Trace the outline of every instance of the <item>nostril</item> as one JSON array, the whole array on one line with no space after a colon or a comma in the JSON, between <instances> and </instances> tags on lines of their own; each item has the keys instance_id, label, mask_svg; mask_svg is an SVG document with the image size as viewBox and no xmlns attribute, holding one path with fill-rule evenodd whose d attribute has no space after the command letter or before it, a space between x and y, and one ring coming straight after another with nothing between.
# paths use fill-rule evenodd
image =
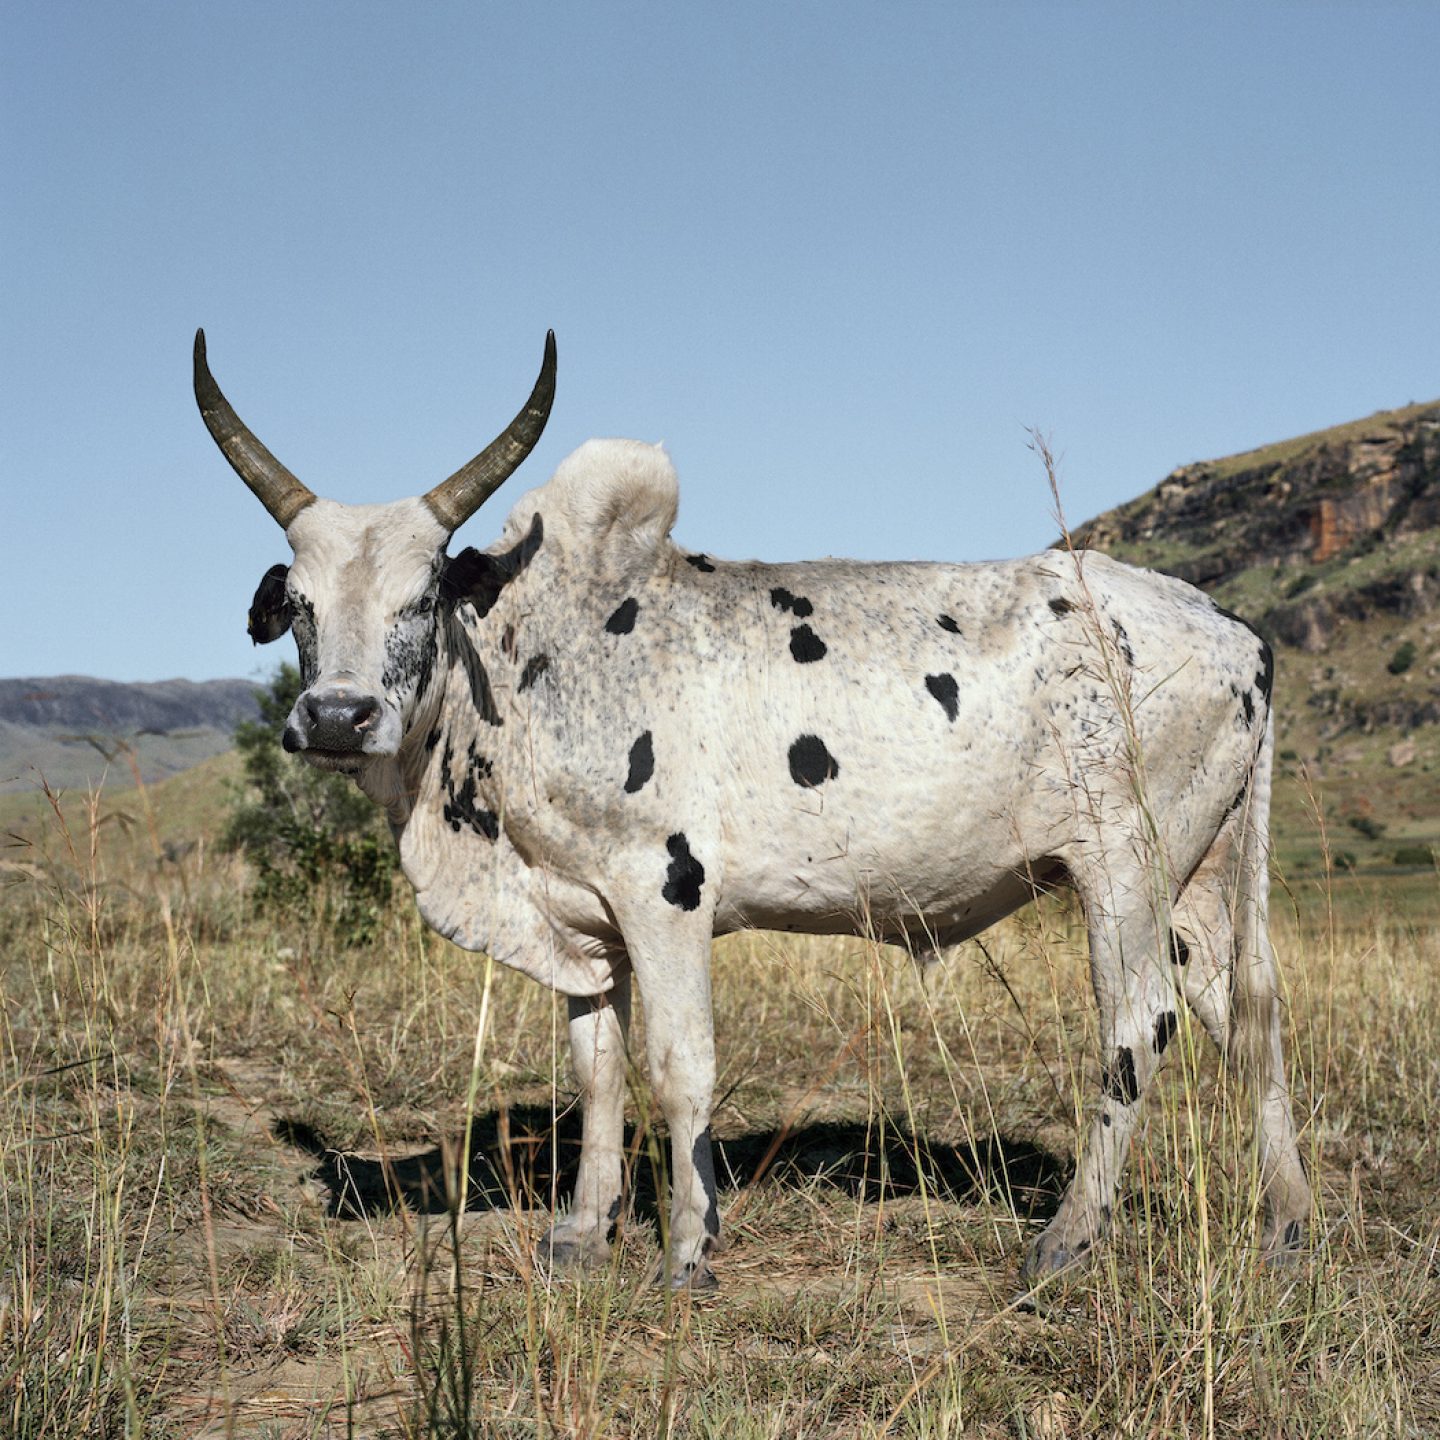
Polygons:
<instances>
[{"instance_id":1,"label":"nostril","mask_svg":"<svg viewBox=\"0 0 1440 1440\"><path fill-rule=\"evenodd\" d=\"M375 740L385 715L383 704L377 696L357 693L349 686L320 690L316 693L305 695L294 725L308 750L358 752Z\"/></svg>"}]
</instances>

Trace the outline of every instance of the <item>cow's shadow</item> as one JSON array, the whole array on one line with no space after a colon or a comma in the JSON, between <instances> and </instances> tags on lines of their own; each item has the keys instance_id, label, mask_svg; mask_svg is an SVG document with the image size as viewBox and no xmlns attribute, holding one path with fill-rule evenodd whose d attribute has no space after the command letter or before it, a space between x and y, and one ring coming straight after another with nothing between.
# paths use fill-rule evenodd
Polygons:
<instances>
[{"instance_id":1,"label":"cow's shadow","mask_svg":"<svg viewBox=\"0 0 1440 1440\"><path fill-rule=\"evenodd\" d=\"M1032 1142L991 1135L963 1144L940 1143L886 1124L825 1120L782 1131L759 1131L716 1141L716 1173L722 1191L762 1183L803 1188L818 1184L867 1201L926 1192L958 1203L988 1198L1009 1206L1019 1216L1046 1219L1053 1215L1068 1178L1068 1164ZM577 1108L557 1115L547 1106L507 1107L477 1114L470 1131L466 1208L472 1210L548 1206L566 1199L573 1188L580 1149L580 1118ZM283 1119L274 1124L275 1136L316 1156L315 1178L327 1191L329 1214L343 1219L404 1210L424 1214L445 1213L452 1207L464 1137L405 1157L376 1159L331 1149L307 1124ZM653 1132L638 1136L627 1126L627 1181L633 1209L641 1217L655 1217L659 1178L668 1159L668 1140Z\"/></svg>"}]
</instances>

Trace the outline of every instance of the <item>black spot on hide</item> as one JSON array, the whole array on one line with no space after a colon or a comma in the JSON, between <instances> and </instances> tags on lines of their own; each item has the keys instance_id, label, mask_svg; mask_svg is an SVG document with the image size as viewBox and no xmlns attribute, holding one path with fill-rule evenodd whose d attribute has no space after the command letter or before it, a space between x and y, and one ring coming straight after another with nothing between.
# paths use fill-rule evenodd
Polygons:
<instances>
[{"instance_id":1,"label":"black spot on hide","mask_svg":"<svg viewBox=\"0 0 1440 1440\"><path fill-rule=\"evenodd\" d=\"M808 625L802 624L791 629L790 650L795 662L803 664L812 663L824 658L827 652L827 647Z\"/></svg>"},{"instance_id":2,"label":"black spot on hide","mask_svg":"<svg viewBox=\"0 0 1440 1440\"><path fill-rule=\"evenodd\" d=\"M958 685L952 674L945 673L934 675L926 675L925 680L926 689L941 706L950 722L954 722L958 714Z\"/></svg>"},{"instance_id":3,"label":"black spot on hide","mask_svg":"<svg viewBox=\"0 0 1440 1440\"><path fill-rule=\"evenodd\" d=\"M416 696L422 695L429 683L437 653L437 635L434 623L425 623L419 628L413 623L399 625L387 634L385 644L385 661L382 673L382 686L385 690L408 689Z\"/></svg>"},{"instance_id":4,"label":"black spot on hide","mask_svg":"<svg viewBox=\"0 0 1440 1440\"><path fill-rule=\"evenodd\" d=\"M1286 1249L1298 1249L1301 1243L1302 1233L1302 1228L1300 1220L1292 1220L1287 1223L1284 1233L1283 1242Z\"/></svg>"},{"instance_id":5,"label":"black spot on hide","mask_svg":"<svg viewBox=\"0 0 1440 1440\"><path fill-rule=\"evenodd\" d=\"M441 730L438 724L428 733L424 743L424 747L427 753L433 752L441 737Z\"/></svg>"},{"instance_id":6,"label":"black spot on hide","mask_svg":"<svg viewBox=\"0 0 1440 1440\"><path fill-rule=\"evenodd\" d=\"M1175 1011L1166 1011L1156 1019L1153 1046L1156 1055L1162 1054L1175 1034L1178 1027L1178 1017Z\"/></svg>"},{"instance_id":7,"label":"black spot on hide","mask_svg":"<svg viewBox=\"0 0 1440 1440\"><path fill-rule=\"evenodd\" d=\"M813 788L838 776L840 767L821 739L813 734L802 734L791 746L788 753L789 767L792 778L797 785Z\"/></svg>"},{"instance_id":8,"label":"black spot on hide","mask_svg":"<svg viewBox=\"0 0 1440 1440\"><path fill-rule=\"evenodd\" d=\"M1241 786L1235 797L1226 808L1221 820L1222 826L1238 810L1245 800L1248 790L1249 779Z\"/></svg>"},{"instance_id":9,"label":"black spot on hide","mask_svg":"<svg viewBox=\"0 0 1440 1440\"><path fill-rule=\"evenodd\" d=\"M713 1239L718 1238L720 1230L717 1189L714 1172L713 1147L709 1127L696 1138L692 1153L692 1162L701 1182L707 1198L707 1208L704 1222L707 1234Z\"/></svg>"},{"instance_id":10,"label":"black spot on hide","mask_svg":"<svg viewBox=\"0 0 1440 1440\"><path fill-rule=\"evenodd\" d=\"M1230 685L1232 696L1240 701L1242 707L1244 722L1247 728L1252 727L1254 722L1255 710L1252 692L1248 690L1241 691L1236 685Z\"/></svg>"},{"instance_id":11,"label":"black spot on hide","mask_svg":"<svg viewBox=\"0 0 1440 1440\"><path fill-rule=\"evenodd\" d=\"M808 598L796 596L785 587L773 587L770 592L770 599L773 606L782 612L792 612L798 619L807 619L813 612L813 604Z\"/></svg>"},{"instance_id":12,"label":"black spot on hide","mask_svg":"<svg viewBox=\"0 0 1440 1440\"><path fill-rule=\"evenodd\" d=\"M495 706L487 671L462 625L452 618L448 621L450 650L460 661L466 674L476 712L491 726L500 726L504 722Z\"/></svg>"},{"instance_id":13,"label":"black spot on hide","mask_svg":"<svg viewBox=\"0 0 1440 1440\"><path fill-rule=\"evenodd\" d=\"M1189 963L1190 957L1189 947L1184 939L1172 930L1171 935L1171 944L1172 960L1175 965L1183 967Z\"/></svg>"},{"instance_id":14,"label":"black spot on hide","mask_svg":"<svg viewBox=\"0 0 1440 1440\"><path fill-rule=\"evenodd\" d=\"M286 591L287 565L275 564L265 573L252 599L247 618L247 632L255 645L270 643L281 636L291 627L292 613Z\"/></svg>"},{"instance_id":15,"label":"black spot on hide","mask_svg":"<svg viewBox=\"0 0 1440 1440\"><path fill-rule=\"evenodd\" d=\"M526 662L517 687L517 693L522 692L531 687L550 666L550 660L547 654L541 653L532 657Z\"/></svg>"},{"instance_id":16,"label":"black spot on hide","mask_svg":"<svg viewBox=\"0 0 1440 1440\"><path fill-rule=\"evenodd\" d=\"M633 630L638 612L638 601L631 597L623 601L610 616L605 623L605 628L609 633L617 635L628 634Z\"/></svg>"},{"instance_id":17,"label":"black spot on hide","mask_svg":"<svg viewBox=\"0 0 1440 1440\"><path fill-rule=\"evenodd\" d=\"M654 770L654 759L652 737L652 732L647 730L636 739L629 752L629 772L624 787L626 793L636 793L652 778Z\"/></svg>"},{"instance_id":18,"label":"black spot on hide","mask_svg":"<svg viewBox=\"0 0 1440 1440\"><path fill-rule=\"evenodd\" d=\"M308 689L313 685L318 677L318 635L313 604L307 597L296 595L292 601L292 619L303 688Z\"/></svg>"},{"instance_id":19,"label":"black spot on hide","mask_svg":"<svg viewBox=\"0 0 1440 1440\"><path fill-rule=\"evenodd\" d=\"M1112 1117L1108 1111L1104 1111L1101 1115L1102 1124L1107 1128L1112 1125Z\"/></svg>"},{"instance_id":20,"label":"black spot on hide","mask_svg":"<svg viewBox=\"0 0 1440 1440\"><path fill-rule=\"evenodd\" d=\"M469 744L464 778L458 785L451 769L454 758L453 749L447 740L441 759L441 785L448 797L442 812L444 819L457 834L465 827L493 842L498 836L498 817L494 812L477 805L478 781L489 777L494 769L491 761L479 755L473 741Z\"/></svg>"},{"instance_id":21,"label":"black spot on hide","mask_svg":"<svg viewBox=\"0 0 1440 1440\"><path fill-rule=\"evenodd\" d=\"M705 873L702 863L691 854L687 839L683 832L678 832L667 838L666 847L671 858L661 896L671 904L685 911L693 911L699 908Z\"/></svg>"},{"instance_id":22,"label":"black spot on hide","mask_svg":"<svg viewBox=\"0 0 1440 1440\"><path fill-rule=\"evenodd\" d=\"M513 661L516 657L517 653L515 630L513 625L507 624L503 631L500 644L502 653Z\"/></svg>"},{"instance_id":23,"label":"black spot on hide","mask_svg":"<svg viewBox=\"0 0 1440 1440\"><path fill-rule=\"evenodd\" d=\"M1139 1087L1134 1057L1129 1046L1118 1047L1114 1063L1106 1072L1103 1078L1104 1091L1107 1096L1127 1105L1133 1104L1138 1099Z\"/></svg>"},{"instance_id":24,"label":"black spot on hide","mask_svg":"<svg viewBox=\"0 0 1440 1440\"><path fill-rule=\"evenodd\" d=\"M704 553L685 555L685 561L697 570L703 573L713 573L716 568Z\"/></svg>"},{"instance_id":25,"label":"black spot on hide","mask_svg":"<svg viewBox=\"0 0 1440 1440\"><path fill-rule=\"evenodd\" d=\"M1128 635L1123 625L1117 620L1112 620L1112 624L1118 649L1127 666L1134 667L1134 654L1128 640Z\"/></svg>"},{"instance_id":26,"label":"black spot on hide","mask_svg":"<svg viewBox=\"0 0 1440 1440\"><path fill-rule=\"evenodd\" d=\"M1058 598L1048 601L1049 607L1056 616L1063 616L1069 613L1074 608L1072 604L1069 600L1062 598Z\"/></svg>"},{"instance_id":27,"label":"black spot on hide","mask_svg":"<svg viewBox=\"0 0 1440 1440\"><path fill-rule=\"evenodd\" d=\"M941 613L937 618L937 622L942 629L959 636L962 632L958 624L950 615Z\"/></svg>"},{"instance_id":28,"label":"black spot on hide","mask_svg":"<svg viewBox=\"0 0 1440 1440\"><path fill-rule=\"evenodd\" d=\"M473 606L478 616L484 617L494 606L505 586L518 577L531 561L543 543L543 521L538 511L525 538L508 551L495 555L468 548L446 562L441 574L440 591L442 604L451 609L463 603Z\"/></svg>"},{"instance_id":29,"label":"black spot on hide","mask_svg":"<svg viewBox=\"0 0 1440 1440\"><path fill-rule=\"evenodd\" d=\"M1263 638L1260 643L1260 668L1256 675L1255 684L1267 705L1270 703L1273 688L1274 668L1274 658L1271 646Z\"/></svg>"}]
</instances>

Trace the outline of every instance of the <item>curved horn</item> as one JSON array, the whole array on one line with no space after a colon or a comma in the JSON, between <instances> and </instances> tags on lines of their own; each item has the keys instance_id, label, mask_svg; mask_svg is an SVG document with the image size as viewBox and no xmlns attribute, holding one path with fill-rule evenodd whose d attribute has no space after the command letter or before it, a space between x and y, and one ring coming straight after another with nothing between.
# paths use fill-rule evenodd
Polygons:
<instances>
[{"instance_id":1,"label":"curved horn","mask_svg":"<svg viewBox=\"0 0 1440 1440\"><path fill-rule=\"evenodd\" d=\"M194 391L202 418L215 441L231 465L282 528L287 528L299 512L315 500L316 496L269 452L243 423L220 390L208 368L204 333L202 328L196 332L194 347Z\"/></svg>"},{"instance_id":2,"label":"curved horn","mask_svg":"<svg viewBox=\"0 0 1440 1440\"><path fill-rule=\"evenodd\" d=\"M552 329L547 334L541 370L528 401L506 430L477 456L422 497L432 513L451 533L477 511L483 503L520 465L539 439L547 421L554 397L556 374L556 345Z\"/></svg>"}]
</instances>

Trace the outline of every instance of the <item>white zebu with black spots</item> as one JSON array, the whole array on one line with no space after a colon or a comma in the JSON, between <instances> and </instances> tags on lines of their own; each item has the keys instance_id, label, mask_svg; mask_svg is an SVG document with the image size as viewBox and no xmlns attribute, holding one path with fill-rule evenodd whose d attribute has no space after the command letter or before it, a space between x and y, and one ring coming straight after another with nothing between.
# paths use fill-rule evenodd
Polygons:
<instances>
[{"instance_id":1,"label":"white zebu with black spots","mask_svg":"<svg viewBox=\"0 0 1440 1440\"><path fill-rule=\"evenodd\" d=\"M729 563L682 551L669 538L679 499L675 471L661 448L626 440L590 440L516 505L494 547L446 557L457 511L442 492L372 507L313 498L246 432L218 394L197 346L197 393L217 441L286 529L295 559L266 578L251 614L257 640L295 624L306 688L287 727L286 746L348 774L387 811L423 917L437 931L566 993L585 1128L575 1197L546 1242L556 1263L603 1260L620 1209L627 1025L633 976L645 1000L649 1076L671 1132L673 1191L665 1274L673 1285L708 1285L719 1223L708 1129L716 1074L709 973L711 937L746 927L829 934L868 933L925 953L972 936L1054 884L1073 885L1087 917L1103 1054L1101 1089L1073 1183L1024 1262L1030 1280L1077 1260L1104 1229L1144 1093L1177 1026L1178 992L1256 1093L1266 1255L1296 1250L1310 1207L1281 1057L1278 979L1267 931L1267 827L1272 749L1270 648L1187 584L1086 553L985 564ZM513 447L523 459L549 407L532 396L532 430Z\"/></svg>"}]
</instances>

